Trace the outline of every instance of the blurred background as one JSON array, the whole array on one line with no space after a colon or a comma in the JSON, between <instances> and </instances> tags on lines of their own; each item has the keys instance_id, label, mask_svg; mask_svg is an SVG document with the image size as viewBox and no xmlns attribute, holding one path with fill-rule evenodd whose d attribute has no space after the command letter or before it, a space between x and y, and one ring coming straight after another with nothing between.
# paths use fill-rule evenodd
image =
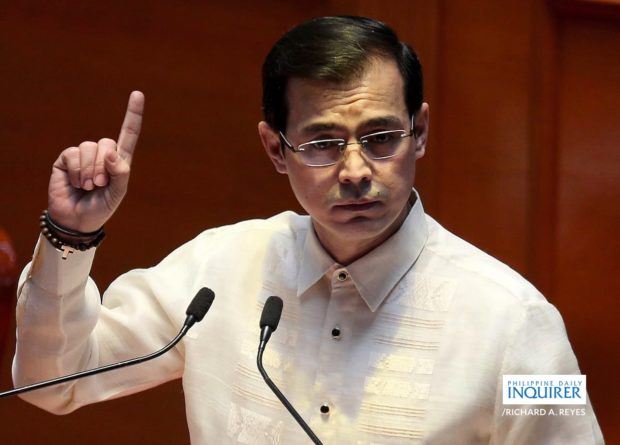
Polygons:
<instances>
[{"instance_id":1,"label":"blurred background","mask_svg":"<svg viewBox=\"0 0 620 445\"><path fill-rule=\"evenodd\" d=\"M417 185L427 211L452 231L512 266L536 285L561 312L583 373L587 375L590 396L608 444L620 443L620 388L616 383L620 360L619 311L620 217L620 0L503 0L281 1L116 0L100 1L0 1L0 230L0 389L11 388L10 367L14 346L14 282L17 274L29 260L38 234L38 217L46 205L46 189L51 166L61 150L82 141L117 136L131 89L146 92L145 122L136 153L128 197L107 227L108 237L97 253L93 275L102 290L124 270L154 265L169 252L204 229L250 218L264 218L288 208L300 211L284 177L275 173L260 144L255 127L261 116L260 63L276 39L292 26L311 17L339 14L367 15L387 22L418 51L424 67L426 99L431 107L431 135L426 157L419 162ZM147 440L149 444L188 443L181 383L177 381L138 395L84 408L69 416L55 417L14 398L0 400L1 442L8 444L115 443L123 445Z\"/></svg>"}]
</instances>

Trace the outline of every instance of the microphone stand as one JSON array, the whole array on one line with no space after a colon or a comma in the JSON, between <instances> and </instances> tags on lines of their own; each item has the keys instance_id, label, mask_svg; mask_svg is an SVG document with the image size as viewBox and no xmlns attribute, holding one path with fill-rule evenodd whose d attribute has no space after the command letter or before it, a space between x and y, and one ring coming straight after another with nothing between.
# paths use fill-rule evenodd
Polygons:
<instances>
[{"instance_id":1,"label":"microphone stand","mask_svg":"<svg viewBox=\"0 0 620 445\"><path fill-rule=\"evenodd\" d=\"M257 358L257 365L260 373L268 386L274 393L301 427L311 439L315 445L323 445L322 443L299 414L273 382L267 374L262 364L262 358L264 350L265 341L259 346Z\"/></svg>"},{"instance_id":2,"label":"microphone stand","mask_svg":"<svg viewBox=\"0 0 620 445\"><path fill-rule=\"evenodd\" d=\"M198 292L192 300L186 311L186 318L184 324L175 338L160 350L150 354L135 358L83 371L41 382L17 388L0 393L0 398L22 393L74 380L79 378L93 375L112 370L144 362L155 358L165 353L178 343L195 323L201 321L209 309L214 300L215 295L211 289L203 287Z\"/></svg>"},{"instance_id":3,"label":"microphone stand","mask_svg":"<svg viewBox=\"0 0 620 445\"><path fill-rule=\"evenodd\" d=\"M188 331L191 325L185 324L175 338L168 344L158 351L150 354L112 364L107 365L92 369L78 372L72 374L33 384L17 388L0 393L0 398L14 395L45 387L63 383L74 380L79 378L93 375L127 366L141 363L155 358L165 353L176 345Z\"/></svg>"}]
</instances>

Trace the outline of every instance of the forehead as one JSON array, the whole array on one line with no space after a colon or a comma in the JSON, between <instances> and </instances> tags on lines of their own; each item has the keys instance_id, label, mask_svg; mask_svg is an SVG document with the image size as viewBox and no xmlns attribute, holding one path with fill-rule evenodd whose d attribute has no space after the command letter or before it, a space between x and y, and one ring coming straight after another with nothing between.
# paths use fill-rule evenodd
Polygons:
<instances>
[{"instance_id":1,"label":"forehead","mask_svg":"<svg viewBox=\"0 0 620 445\"><path fill-rule=\"evenodd\" d=\"M390 59L375 58L370 60L362 74L344 82L336 82L299 78L290 79L287 86L287 97L289 109L287 131L292 132L300 131L305 127L318 123L354 127L364 121L392 115L406 122L408 118L404 94L404 83L396 62Z\"/></svg>"}]
</instances>

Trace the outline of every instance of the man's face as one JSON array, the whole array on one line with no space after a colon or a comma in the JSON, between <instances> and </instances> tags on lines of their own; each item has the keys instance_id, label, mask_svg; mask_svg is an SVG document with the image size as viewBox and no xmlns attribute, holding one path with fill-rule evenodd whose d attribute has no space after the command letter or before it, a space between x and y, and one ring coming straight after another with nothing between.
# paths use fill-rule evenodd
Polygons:
<instances>
[{"instance_id":1,"label":"man's face","mask_svg":"<svg viewBox=\"0 0 620 445\"><path fill-rule=\"evenodd\" d=\"M398 154L392 158L381 160L370 160L358 144L347 146L340 161L334 165L323 167L307 167L296 154L288 150L282 155L277 134L264 122L258 125L262 141L277 170L288 175L293 192L302 206L312 218L315 230L324 247L340 262L349 262L381 243L397 230L407 214L407 203L414 182L415 162L424 152L428 122L428 105L424 104L416 116L416 137L404 138ZM371 59L363 75L352 81L337 83L296 78L289 79L287 93L289 111L286 138L295 146L312 140L332 138L355 142L362 136L385 130L411 130L411 124L404 98L403 80L396 64L392 59Z\"/></svg>"}]
</instances>

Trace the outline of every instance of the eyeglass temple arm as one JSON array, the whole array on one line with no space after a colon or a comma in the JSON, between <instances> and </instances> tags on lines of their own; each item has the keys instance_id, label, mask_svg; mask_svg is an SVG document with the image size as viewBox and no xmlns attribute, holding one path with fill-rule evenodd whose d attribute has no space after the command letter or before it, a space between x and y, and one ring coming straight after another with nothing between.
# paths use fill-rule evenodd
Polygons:
<instances>
[{"instance_id":1,"label":"eyeglass temple arm","mask_svg":"<svg viewBox=\"0 0 620 445\"><path fill-rule=\"evenodd\" d=\"M281 144L281 149L283 156L285 152L285 147L292 151L294 153L298 151L293 147L293 146L286 138L282 132L283 131L279 131L279 133Z\"/></svg>"},{"instance_id":2,"label":"eyeglass temple arm","mask_svg":"<svg viewBox=\"0 0 620 445\"><path fill-rule=\"evenodd\" d=\"M415 114L414 112L411 116L411 134L417 139L418 136L416 132L415 123Z\"/></svg>"}]
</instances>

